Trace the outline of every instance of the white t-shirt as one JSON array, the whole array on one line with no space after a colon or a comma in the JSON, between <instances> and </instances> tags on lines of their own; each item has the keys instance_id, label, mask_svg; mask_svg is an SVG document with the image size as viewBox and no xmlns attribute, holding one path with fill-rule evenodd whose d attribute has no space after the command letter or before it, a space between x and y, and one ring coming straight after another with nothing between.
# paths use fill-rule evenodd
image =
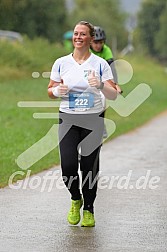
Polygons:
<instances>
[{"instance_id":1,"label":"white t-shirt","mask_svg":"<svg viewBox=\"0 0 167 252\"><path fill-rule=\"evenodd\" d=\"M104 111L104 105L101 97L100 90L94 87L90 87L88 83L88 73L93 70L98 78L103 82L110 79L113 79L113 75L110 67L106 61L98 56L91 53L90 57L83 63L81 65L76 62L71 54L62 57L56 60L53 65L51 72L50 79L56 82L61 82L63 79L63 83L68 86L69 90L68 94L61 98L60 107L60 111L67 113L83 114L98 113Z\"/></svg>"}]
</instances>

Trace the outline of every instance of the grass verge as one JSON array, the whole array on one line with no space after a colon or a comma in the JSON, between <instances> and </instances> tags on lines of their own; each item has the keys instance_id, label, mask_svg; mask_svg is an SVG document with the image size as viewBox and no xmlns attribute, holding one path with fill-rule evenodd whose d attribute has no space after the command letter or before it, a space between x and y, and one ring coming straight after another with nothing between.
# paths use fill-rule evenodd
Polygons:
<instances>
[{"instance_id":1,"label":"grass verge","mask_svg":"<svg viewBox=\"0 0 167 252\"><path fill-rule=\"evenodd\" d=\"M0 125L1 134L0 147L1 151L0 168L0 187L7 186L10 175L17 171L21 170L18 166L15 161L21 153L45 136L52 126L57 122L56 119L33 119L33 112L54 112L55 108L21 108L16 105L20 101L49 101L47 94L47 88L48 80L41 77L37 79L34 79L30 77L17 80L5 80L0 83L0 94L1 104ZM166 99L166 74L162 66L153 60L142 56L132 55L125 58L132 66L134 73L132 79L126 84L122 86L123 92L124 90L123 96L128 95L139 83L146 83L152 88L152 95L128 117L122 117L115 112L114 110L110 109L107 112L107 116L114 121L117 127L116 130L109 140L142 125L155 116L167 108ZM56 148L29 168L32 175L60 163L59 162L59 156L58 149ZM25 176L17 175L14 180L22 179Z\"/></svg>"}]
</instances>

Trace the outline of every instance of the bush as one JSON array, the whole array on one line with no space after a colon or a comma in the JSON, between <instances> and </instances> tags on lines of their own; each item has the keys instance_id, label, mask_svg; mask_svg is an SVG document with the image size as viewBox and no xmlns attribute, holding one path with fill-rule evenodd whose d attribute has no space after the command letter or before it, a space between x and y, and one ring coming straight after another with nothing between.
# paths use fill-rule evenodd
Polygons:
<instances>
[{"instance_id":1,"label":"bush","mask_svg":"<svg viewBox=\"0 0 167 252\"><path fill-rule=\"evenodd\" d=\"M31 73L35 71L41 72L46 71L50 71L53 63L57 58L65 54L65 50L62 44L58 43L50 43L47 39L38 38L31 40L26 37L24 37L23 43L6 41L7 40L0 41L0 68L1 66L0 78L5 79L9 79L13 78L16 79L31 76Z\"/></svg>"}]
</instances>

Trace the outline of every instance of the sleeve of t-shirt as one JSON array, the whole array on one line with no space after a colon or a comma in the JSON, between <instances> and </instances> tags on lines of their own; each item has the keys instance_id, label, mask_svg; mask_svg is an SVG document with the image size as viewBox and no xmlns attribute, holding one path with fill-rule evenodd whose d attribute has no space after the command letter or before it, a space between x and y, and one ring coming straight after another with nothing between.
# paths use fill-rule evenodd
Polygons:
<instances>
[{"instance_id":1,"label":"sleeve of t-shirt","mask_svg":"<svg viewBox=\"0 0 167 252\"><path fill-rule=\"evenodd\" d=\"M54 63L51 70L50 79L56 82L61 82L60 69L60 61L58 58Z\"/></svg>"}]
</instances>

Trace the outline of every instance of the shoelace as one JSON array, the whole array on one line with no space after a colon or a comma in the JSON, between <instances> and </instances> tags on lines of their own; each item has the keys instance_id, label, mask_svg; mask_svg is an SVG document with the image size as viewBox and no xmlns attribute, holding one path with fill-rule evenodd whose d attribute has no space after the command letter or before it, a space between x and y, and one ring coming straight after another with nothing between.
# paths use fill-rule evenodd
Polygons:
<instances>
[{"instance_id":1,"label":"shoelace","mask_svg":"<svg viewBox=\"0 0 167 252\"><path fill-rule=\"evenodd\" d=\"M92 219L92 213L86 212L84 214L84 218L89 220Z\"/></svg>"},{"instance_id":2,"label":"shoelace","mask_svg":"<svg viewBox=\"0 0 167 252\"><path fill-rule=\"evenodd\" d=\"M71 212L75 213L76 211L77 213L80 208L80 202L76 202L78 203L73 203L72 205Z\"/></svg>"}]
</instances>

